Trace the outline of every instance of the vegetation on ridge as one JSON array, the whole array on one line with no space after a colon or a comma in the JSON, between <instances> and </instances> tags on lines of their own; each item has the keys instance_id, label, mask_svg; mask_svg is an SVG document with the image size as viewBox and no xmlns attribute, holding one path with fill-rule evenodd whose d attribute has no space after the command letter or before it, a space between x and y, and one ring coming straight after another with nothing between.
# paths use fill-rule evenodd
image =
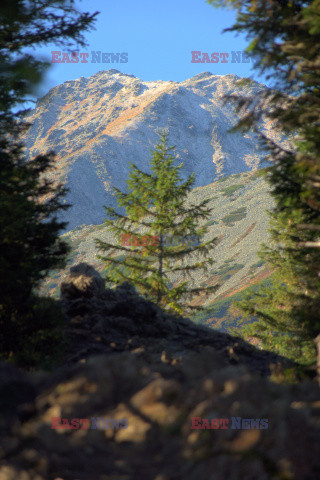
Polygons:
<instances>
[{"instance_id":1,"label":"vegetation on ridge","mask_svg":"<svg viewBox=\"0 0 320 480\"><path fill-rule=\"evenodd\" d=\"M252 291L239 306L247 316L256 316L259 320L243 330L243 335L253 335L260 339L263 347L277 351L303 363L314 362L316 358L315 338L320 332L320 246L319 238L320 224L320 106L319 64L320 60L320 29L319 0L304 2L277 2L262 0L243 2L231 0L206 0L215 6L230 6L237 10L236 24L224 31L245 32L251 41L246 50L255 62L254 67L262 73L268 73L267 80L272 80L272 87L253 96L226 95L225 100L234 101L238 112L243 113L242 118L233 131L254 131L260 136L262 146L270 152L266 159L273 165L265 175L272 188L271 193L275 200L275 207L270 213L271 241L261 249L261 257L274 271L272 278L272 286L256 293ZM280 130L293 139L293 134L298 134L287 149L276 144L269 138L258 131L258 123L262 116L272 121ZM251 80L243 79L237 85L247 84Z\"/></svg>"}]
</instances>

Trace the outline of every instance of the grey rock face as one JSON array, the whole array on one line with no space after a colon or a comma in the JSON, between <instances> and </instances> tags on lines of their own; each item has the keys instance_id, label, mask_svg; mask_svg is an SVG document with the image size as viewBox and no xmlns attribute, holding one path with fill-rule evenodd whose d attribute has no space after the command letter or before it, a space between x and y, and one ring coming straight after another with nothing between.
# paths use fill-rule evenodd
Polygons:
<instances>
[{"instance_id":1,"label":"grey rock face","mask_svg":"<svg viewBox=\"0 0 320 480\"><path fill-rule=\"evenodd\" d=\"M151 153L159 138L155 132L164 128L168 128L170 145L176 145L176 164L184 163L180 176L184 181L191 173L195 173L195 187L207 185L222 176L256 169L266 164L260 164L266 153L261 150L256 134L232 134L227 131L237 123L238 117L231 105L223 105L223 95L228 93L253 94L266 87L255 82L245 88L238 88L233 84L238 77L231 75L220 76L205 72L182 82L153 81L145 82L133 76L113 70L101 71L90 77L69 81L50 90L48 94L37 102L36 107L26 119L33 123L24 140L30 158L53 149L57 155L57 169L52 174L52 178L65 182L70 191L65 200L73 206L61 215L61 220L69 222L66 230L71 230L77 226L102 223L105 216L104 204L116 207L112 186L125 190L129 171L129 162L136 164L141 170L149 172L148 165ZM269 123L261 123L261 130L279 143L285 142Z\"/></svg>"}]
</instances>

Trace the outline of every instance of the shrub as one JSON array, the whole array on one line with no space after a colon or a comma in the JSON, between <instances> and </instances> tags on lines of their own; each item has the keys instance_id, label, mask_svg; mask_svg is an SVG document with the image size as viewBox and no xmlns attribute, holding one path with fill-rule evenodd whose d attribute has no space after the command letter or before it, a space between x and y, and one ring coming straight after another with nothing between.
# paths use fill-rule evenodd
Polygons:
<instances>
[{"instance_id":1,"label":"shrub","mask_svg":"<svg viewBox=\"0 0 320 480\"><path fill-rule=\"evenodd\" d=\"M60 363L63 357L67 343L63 330L64 318L61 309L60 302L52 298L40 297L35 297L30 299L30 301L23 318L19 315L14 323L9 322L0 343L0 359L9 361L17 366L30 370L38 369L53 370L56 365ZM14 344L14 349L9 346Z\"/></svg>"}]
</instances>

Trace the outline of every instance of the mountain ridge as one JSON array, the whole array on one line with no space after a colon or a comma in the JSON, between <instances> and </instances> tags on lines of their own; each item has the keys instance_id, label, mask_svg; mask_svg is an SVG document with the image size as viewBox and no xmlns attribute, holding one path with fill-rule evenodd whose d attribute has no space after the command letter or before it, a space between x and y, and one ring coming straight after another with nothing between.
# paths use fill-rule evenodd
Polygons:
<instances>
[{"instance_id":1,"label":"mountain ridge","mask_svg":"<svg viewBox=\"0 0 320 480\"><path fill-rule=\"evenodd\" d=\"M255 133L227 133L239 118L231 105L223 105L223 95L236 92L250 95L266 87L253 81L246 87L236 88L233 81L240 78L232 75L219 76L204 72L182 82L165 81L161 80L145 82L132 75L124 74L116 69L98 72L89 78L82 77L64 83L53 88L37 103L36 108L24 119L33 123L24 138L28 158L54 149L56 153L56 169L47 176L55 181L62 181L70 190L66 197L66 202L73 206L58 218L68 222L66 232L82 224L98 224L103 221L105 204L117 208L113 190L113 186L125 191L129 170L129 162L135 163L141 170L149 172L150 153L159 139L156 132L163 128L169 129L169 145L176 145L176 164L184 163L181 172L182 181L195 172L195 187L207 185L220 178L233 174L255 170L268 164L261 162L265 155ZM276 131L270 123L262 122L261 129L277 142L285 145L287 140Z\"/></svg>"}]
</instances>

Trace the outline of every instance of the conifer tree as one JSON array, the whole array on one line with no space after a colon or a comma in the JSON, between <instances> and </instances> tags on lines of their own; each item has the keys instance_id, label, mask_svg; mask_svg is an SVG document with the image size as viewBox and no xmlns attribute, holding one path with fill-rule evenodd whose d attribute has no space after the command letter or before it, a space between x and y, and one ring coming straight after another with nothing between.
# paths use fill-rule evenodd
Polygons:
<instances>
[{"instance_id":1,"label":"conifer tree","mask_svg":"<svg viewBox=\"0 0 320 480\"><path fill-rule=\"evenodd\" d=\"M168 133L163 130L160 134L160 140L154 151L150 162L151 174L143 172L131 163L131 169L127 183L129 193L125 193L115 188L118 205L125 207L126 215L119 214L112 207L105 207L109 217L104 220L109 230L114 233L119 244L115 245L96 239L97 248L105 254L97 257L105 262L106 280L113 284L129 281L136 287L140 293L171 313L183 314L204 308L185 303L185 298L190 299L201 292L207 295L218 289L217 285L204 288L191 286L186 278L192 279L191 273L202 269L207 272L207 267L213 263L213 258L206 258L201 261L193 261L183 264L187 257L193 260L200 255L205 256L216 243L217 239L199 243L198 239L208 231L206 227L198 227L199 220L209 217L211 210L206 206L209 200L204 200L198 205L187 206L185 202L188 194L194 182L194 173L183 184L178 171L183 165L174 166L174 156L171 152L176 148L167 146ZM121 235L134 235L132 244L121 245ZM178 235L178 244L173 244L167 240ZM169 273L177 277L174 285L170 284ZM113 257L112 253L122 253L126 256Z\"/></svg>"},{"instance_id":2,"label":"conifer tree","mask_svg":"<svg viewBox=\"0 0 320 480\"><path fill-rule=\"evenodd\" d=\"M20 355L22 350L26 350L32 356L31 344L37 335L51 337L51 349L53 344L52 337L55 332L54 318L50 323L48 314L44 316L47 320L37 318L32 314L38 300L35 293L40 281L53 268L65 267L66 255L71 248L59 238L59 232L67 223L57 221L56 213L70 206L63 203L65 188L61 185L56 186L41 177L48 170L53 168L54 157L52 153L38 156L26 164L21 145L9 145L3 139L0 143L0 234L0 357L5 359L15 354ZM45 201L39 201L47 195L50 197Z\"/></svg>"},{"instance_id":3,"label":"conifer tree","mask_svg":"<svg viewBox=\"0 0 320 480\"><path fill-rule=\"evenodd\" d=\"M22 0L2 0L0 7L0 200L0 358L12 361L22 366L33 367L43 362L48 366L61 344L61 312L53 300L39 297L36 291L40 281L52 269L65 267L69 246L59 238L60 231L66 226L66 222L59 222L57 217L59 212L69 207L64 200L66 189L60 184L46 180L45 175L54 169L54 152L41 154L31 160L27 160L21 138L28 126L24 119L22 106L43 78L43 72L50 64L25 51L26 48L46 45L54 40L57 45L70 46L72 41L85 46L81 31L89 29L94 17L73 9L73 1L49 0L36 0L29 2Z\"/></svg>"},{"instance_id":4,"label":"conifer tree","mask_svg":"<svg viewBox=\"0 0 320 480\"><path fill-rule=\"evenodd\" d=\"M269 148L268 160L272 162L272 166L266 173L275 202L275 207L271 213L271 242L262 249L261 258L267 261L273 271L272 286L255 293L251 291L239 306L250 317L255 316L259 321L244 329L244 334L259 337L263 347L271 348L303 363L314 361L316 352L313 340L320 331L320 254L319 246L320 216L320 79L319 73L320 57L320 4L318 0L304 2L290 1L253 0L242 2L231 0L207 0L216 6L231 6L238 10L236 24L225 31L246 32L251 42L246 50L255 62L254 67L267 74L266 78L274 84L253 97L234 95L227 96L226 101L233 100L243 116L235 129L256 131L260 136L262 146ZM273 142L259 131L259 121L262 117L273 122L290 140L290 146L285 148ZM244 85L251 81L247 79L237 84Z\"/></svg>"}]
</instances>

